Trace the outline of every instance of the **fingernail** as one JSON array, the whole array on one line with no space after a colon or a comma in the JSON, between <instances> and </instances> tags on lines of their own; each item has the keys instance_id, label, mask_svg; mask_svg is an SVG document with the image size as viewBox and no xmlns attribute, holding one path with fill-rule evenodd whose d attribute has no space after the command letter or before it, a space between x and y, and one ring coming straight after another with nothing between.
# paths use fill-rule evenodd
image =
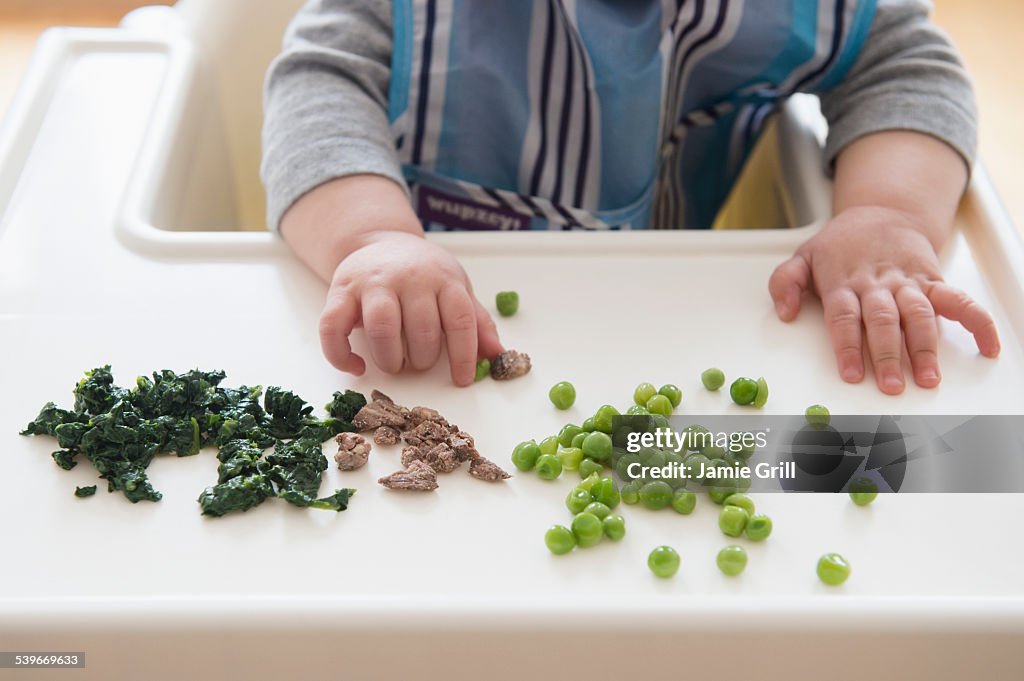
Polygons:
<instances>
[{"instance_id":1,"label":"fingernail","mask_svg":"<svg viewBox=\"0 0 1024 681\"><path fill-rule=\"evenodd\" d=\"M901 390L903 387L903 380L896 374L889 374L883 377L883 384L887 389L895 391Z\"/></svg>"},{"instance_id":2,"label":"fingernail","mask_svg":"<svg viewBox=\"0 0 1024 681\"><path fill-rule=\"evenodd\" d=\"M854 382L860 379L860 372L858 368L854 366L848 366L843 369L841 373L841 377L846 381L850 382Z\"/></svg>"},{"instance_id":3,"label":"fingernail","mask_svg":"<svg viewBox=\"0 0 1024 681\"><path fill-rule=\"evenodd\" d=\"M785 317L786 305L781 301L775 301L775 308L776 312L779 317Z\"/></svg>"},{"instance_id":4,"label":"fingernail","mask_svg":"<svg viewBox=\"0 0 1024 681\"><path fill-rule=\"evenodd\" d=\"M926 368L921 371L920 376L920 380L924 382L933 382L938 381L939 377L938 372L933 368Z\"/></svg>"}]
</instances>

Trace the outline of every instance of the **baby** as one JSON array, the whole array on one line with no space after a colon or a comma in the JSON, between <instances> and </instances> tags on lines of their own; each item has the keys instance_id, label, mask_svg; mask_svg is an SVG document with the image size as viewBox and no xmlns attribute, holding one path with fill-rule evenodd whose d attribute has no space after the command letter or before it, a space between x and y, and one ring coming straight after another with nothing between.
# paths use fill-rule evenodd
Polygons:
<instances>
[{"instance_id":1,"label":"baby","mask_svg":"<svg viewBox=\"0 0 1024 681\"><path fill-rule=\"evenodd\" d=\"M851 383L864 379L864 341L880 391L898 395L906 386L900 358L908 353L915 383L925 388L939 385L937 315L957 321L973 334L981 354L993 358L1001 350L993 319L967 295L943 283L936 254L949 234L975 152L976 115L969 79L948 39L930 23L925 0L310 0L294 19L266 81L263 174L268 193L268 220L303 261L331 285L319 326L324 355L339 370L361 375L366 361L352 352L348 339L355 326L364 326L373 360L385 372L432 367L445 347L455 385L472 384L477 357L492 357L502 349L493 321L475 297L467 275L453 255L422 237L425 229L709 229L770 114L793 92L816 93L830 126L825 162L834 176L833 218L773 272L768 286L780 320L795 319L805 292L820 297L841 377Z\"/></svg>"}]
</instances>

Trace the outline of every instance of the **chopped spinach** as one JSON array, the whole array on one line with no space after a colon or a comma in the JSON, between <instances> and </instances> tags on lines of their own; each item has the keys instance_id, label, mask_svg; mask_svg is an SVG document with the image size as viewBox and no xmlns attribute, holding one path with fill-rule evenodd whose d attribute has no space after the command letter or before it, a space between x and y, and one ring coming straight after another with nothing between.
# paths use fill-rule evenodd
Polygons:
<instances>
[{"instance_id":1,"label":"chopped spinach","mask_svg":"<svg viewBox=\"0 0 1024 681\"><path fill-rule=\"evenodd\" d=\"M97 489L96 485L82 487L78 486L77 485L74 493L76 497L82 498L89 497L95 495Z\"/></svg>"},{"instance_id":2,"label":"chopped spinach","mask_svg":"<svg viewBox=\"0 0 1024 681\"><path fill-rule=\"evenodd\" d=\"M206 489L198 500L204 515L219 516L232 511L246 511L274 495L303 507L344 510L353 490L338 490L331 497L315 498L327 463L320 444L340 432L354 430L351 419L366 402L362 395L353 391L337 392L328 408L331 417L321 420L313 415L313 408L296 394L273 385L263 394L262 386L223 388L224 372L193 370L179 374L167 369L139 378L131 390L115 386L109 364L87 372L74 388L74 410L66 410L49 401L21 434L54 436L61 448L51 455L57 465L69 471L76 465L79 454L91 462L108 485L108 491L121 491L132 503L143 500L158 501L162 496L150 483L145 470L157 454L193 455L206 445L218 446L218 483ZM264 450L273 445L273 452L265 455Z\"/></svg>"},{"instance_id":3,"label":"chopped spinach","mask_svg":"<svg viewBox=\"0 0 1024 681\"><path fill-rule=\"evenodd\" d=\"M367 401L363 395L355 391L347 390L343 392L339 391L334 393L332 401L325 408L331 417L347 422L351 422L355 415L366 405Z\"/></svg>"}]
</instances>

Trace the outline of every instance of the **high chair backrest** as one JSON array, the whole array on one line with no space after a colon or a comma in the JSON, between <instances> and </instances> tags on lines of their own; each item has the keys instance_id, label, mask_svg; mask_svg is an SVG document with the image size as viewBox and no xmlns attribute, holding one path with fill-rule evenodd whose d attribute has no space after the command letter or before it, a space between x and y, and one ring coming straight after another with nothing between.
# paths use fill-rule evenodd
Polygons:
<instances>
[{"instance_id":1,"label":"high chair backrest","mask_svg":"<svg viewBox=\"0 0 1024 681\"><path fill-rule=\"evenodd\" d=\"M265 197L259 177L260 135L262 120L262 86L267 67L280 50L285 29L290 19L303 4L302 0L181 0L175 5L200 52L203 71L211 77L214 100L219 108L235 183L235 198L240 226L259 228L265 224Z\"/></svg>"}]
</instances>

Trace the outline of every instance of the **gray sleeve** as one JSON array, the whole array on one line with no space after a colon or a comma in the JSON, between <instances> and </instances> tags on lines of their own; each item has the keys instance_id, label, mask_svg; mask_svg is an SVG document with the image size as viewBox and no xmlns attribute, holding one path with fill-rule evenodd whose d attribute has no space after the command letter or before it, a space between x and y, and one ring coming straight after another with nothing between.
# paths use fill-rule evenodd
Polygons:
<instances>
[{"instance_id":1,"label":"gray sleeve","mask_svg":"<svg viewBox=\"0 0 1024 681\"><path fill-rule=\"evenodd\" d=\"M977 113L971 82L956 50L946 35L929 20L930 3L923 0L879 0L877 13L862 51L844 81L830 92L821 95L822 109L830 127L826 149L827 167L832 168L836 157L844 147L864 135L885 130L909 130L928 134L946 143L959 153L970 168L976 153Z\"/></svg>"},{"instance_id":2,"label":"gray sleeve","mask_svg":"<svg viewBox=\"0 0 1024 681\"><path fill-rule=\"evenodd\" d=\"M271 230L277 230L283 213L303 194L331 179L365 173L386 176L405 186L387 119L387 102L392 46L392 9L390 0L309 0L293 19L285 35L283 52L270 65L265 82L261 175L267 194L267 220Z\"/></svg>"}]
</instances>

